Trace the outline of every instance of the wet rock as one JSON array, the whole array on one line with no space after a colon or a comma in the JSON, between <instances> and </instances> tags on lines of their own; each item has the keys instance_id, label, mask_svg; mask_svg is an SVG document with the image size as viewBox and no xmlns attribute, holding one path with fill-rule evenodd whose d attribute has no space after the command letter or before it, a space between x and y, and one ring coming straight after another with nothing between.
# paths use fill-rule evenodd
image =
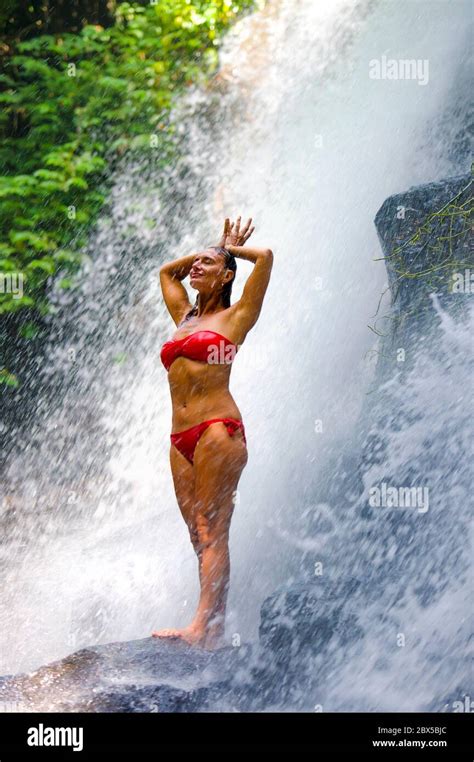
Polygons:
<instances>
[{"instance_id":1,"label":"wet rock","mask_svg":"<svg viewBox=\"0 0 474 762\"><path fill-rule=\"evenodd\" d=\"M5 711L88 712L169 712L224 711L262 711L290 700L296 686L300 686L299 661L309 654L321 656L330 643L345 644L362 635L355 616L347 610L347 598L357 587L357 581L351 580L347 583L334 585L324 582L296 585L276 593L264 601L261 612L260 643L224 648L214 652L192 647L183 642L153 638L100 645L82 649L64 658L26 674L0 678L0 704Z\"/></svg>"},{"instance_id":2,"label":"wet rock","mask_svg":"<svg viewBox=\"0 0 474 762\"><path fill-rule=\"evenodd\" d=\"M214 652L192 647L180 641L166 641L151 637L145 639L88 647L30 673L14 676L7 676L0 681L0 704L7 708L20 703L20 711L157 712L182 712L203 710L219 701L232 700L239 704L239 685L232 685L232 678L248 658L247 647L221 649Z\"/></svg>"},{"instance_id":3,"label":"wet rock","mask_svg":"<svg viewBox=\"0 0 474 762\"><path fill-rule=\"evenodd\" d=\"M470 278L474 273L474 259L470 238L469 208L473 193L474 181L470 174L465 174L414 187L386 199L375 216L375 224L385 260L391 296L390 314L382 317L386 310L382 310L375 325L384 336L381 342L378 367L378 377L386 377L396 368L400 369L396 354L398 348L403 348L407 355L403 367L410 367L418 349L434 335L439 324L431 294L436 293L442 308L459 320L465 314L471 294Z\"/></svg>"},{"instance_id":4,"label":"wet rock","mask_svg":"<svg viewBox=\"0 0 474 762\"><path fill-rule=\"evenodd\" d=\"M335 583L320 577L316 583L302 583L277 592L265 600L262 607L259 633L262 646L274 653L276 661L280 664L287 664L298 655L309 651L319 655L335 637L343 644L358 638L362 633L357 624L354 612L349 611L348 599L360 587L360 582L355 579Z\"/></svg>"}]
</instances>

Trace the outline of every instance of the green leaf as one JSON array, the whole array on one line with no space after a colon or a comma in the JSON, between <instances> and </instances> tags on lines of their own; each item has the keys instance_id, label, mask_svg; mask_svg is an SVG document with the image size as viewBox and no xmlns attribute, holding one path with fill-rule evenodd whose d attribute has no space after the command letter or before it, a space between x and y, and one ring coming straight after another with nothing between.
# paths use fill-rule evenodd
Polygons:
<instances>
[{"instance_id":1,"label":"green leaf","mask_svg":"<svg viewBox=\"0 0 474 762\"><path fill-rule=\"evenodd\" d=\"M54 261L48 258L46 258L39 260L34 260L28 263L27 267L27 271L36 270L42 270L50 275L54 273L55 267Z\"/></svg>"},{"instance_id":2,"label":"green leaf","mask_svg":"<svg viewBox=\"0 0 474 762\"><path fill-rule=\"evenodd\" d=\"M2 384L9 387L16 388L19 386L19 381L17 377L13 374L8 372L5 368L0 371L0 384Z\"/></svg>"},{"instance_id":3,"label":"green leaf","mask_svg":"<svg viewBox=\"0 0 474 762\"><path fill-rule=\"evenodd\" d=\"M39 333L40 329L36 324L32 322L28 322L21 327L19 333L23 338L28 339L33 339L37 337Z\"/></svg>"}]
</instances>

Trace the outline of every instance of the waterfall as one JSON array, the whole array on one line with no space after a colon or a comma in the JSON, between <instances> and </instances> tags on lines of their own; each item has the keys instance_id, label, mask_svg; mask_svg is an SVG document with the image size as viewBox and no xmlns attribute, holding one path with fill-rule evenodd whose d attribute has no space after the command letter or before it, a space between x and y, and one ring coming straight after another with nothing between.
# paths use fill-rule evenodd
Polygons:
<instances>
[{"instance_id":1,"label":"waterfall","mask_svg":"<svg viewBox=\"0 0 474 762\"><path fill-rule=\"evenodd\" d=\"M56 295L58 314L44 355L37 361L35 409L25 433L14 442L5 477L6 534L0 557L5 588L1 604L0 674L34 668L89 644L148 637L154 629L188 624L198 600L197 564L174 496L168 459L171 410L166 374L159 360L159 348L175 328L162 303L157 276L160 263L217 242L225 216L252 216L257 229L251 241L275 251L272 278L258 323L249 334L232 368L231 390L243 415L250 458L242 476L230 534L231 572L227 635L255 640L261 602L281 584L298 579L310 548L317 553L332 541L335 565L371 555L345 535L346 544L338 542L340 506L330 504L335 480L343 477L333 466L341 454L353 455L354 431L375 370L369 352L377 343L368 327L387 282L373 219L386 196L466 168L452 151L453 134L464 125L466 106L458 92L467 63L469 3L373 0L279 0L237 22L220 52L220 71L207 89L192 88L172 112L184 157L172 169L158 170L150 149L140 165L116 167L109 204L89 242L83 270L75 291ZM335 707L405 706L405 682L394 678L395 663L387 668L391 681L379 679L380 663L391 658L384 650L385 632L375 627L370 639L371 659L362 650L341 674L329 697ZM447 340L459 373L426 360L420 377L415 370L406 386L393 391L419 411L426 403L424 379L431 377L429 405L404 457L415 457L433 420L443 440L444 386L469 382L457 345L466 340L462 327L449 326ZM429 61L429 82L370 78L370 62L383 57ZM440 627L450 607L450 595L434 608L411 608L422 640L425 627ZM326 521L326 531L309 541L305 528L316 508ZM233 300L238 299L251 266L240 260ZM415 650L406 675L418 680ZM422 701L433 687L428 680L419 689ZM445 129L447 107L454 102L460 106L450 112L449 130ZM378 694L397 684L389 700ZM454 419L463 431L462 405ZM448 662L432 680L445 678ZM396 435L390 428L384 434L388 442ZM464 600L464 588L452 593Z\"/></svg>"}]
</instances>

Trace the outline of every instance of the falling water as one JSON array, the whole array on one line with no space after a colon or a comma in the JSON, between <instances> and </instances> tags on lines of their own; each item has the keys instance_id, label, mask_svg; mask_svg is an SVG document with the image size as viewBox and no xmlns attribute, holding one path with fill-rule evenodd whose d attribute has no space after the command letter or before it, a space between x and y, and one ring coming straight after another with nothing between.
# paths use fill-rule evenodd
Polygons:
<instances>
[{"instance_id":1,"label":"falling water","mask_svg":"<svg viewBox=\"0 0 474 762\"><path fill-rule=\"evenodd\" d=\"M188 624L198 599L197 565L173 492L168 458L171 411L166 375L158 351L174 329L161 300L156 273L160 263L216 242L225 216L252 216L257 229L252 242L274 249L275 263L262 314L234 363L231 387L246 426L250 459L241 479L231 532L232 572L227 634L255 640L262 600L281 584L298 578L309 550L304 524L316 504L328 519L326 534L313 538L312 549L334 546L333 566L346 556L370 559L371 549L346 537L345 548L338 544L340 527L332 518L342 508L327 503L337 457L352 450L354 429L374 372L366 354L375 344L368 326L387 280L372 219L386 197L414 185L466 170L452 154L453 130L462 129L464 113L459 93L468 42L468 3L373 0L280 0L240 21L227 37L220 58L220 72L206 91L192 88L173 113L184 157L168 172L155 170L151 149L141 164L115 169L111 199L88 246L77 290L56 296L59 314L36 376L38 400L26 434L17 438L6 477L8 520L1 560L6 585L1 614L0 674L28 670L90 644L147 637L154 628ZM336 708L416 708L434 688L428 679L408 701L394 663L383 666L385 632L375 626L364 648L339 674L326 698ZM369 62L385 54L393 58L429 60L429 83L370 79ZM426 370L435 374L429 411L419 426L444 421L444 386L454 383L452 372L442 366ZM412 609L422 640L427 627L438 627L450 606L448 594L434 609ZM414 374L400 393L413 406L424 404L423 379ZM239 296L251 265L239 260L234 299ZM409 439L413 458L423 442L423 430ZM445 131L446 110L451 102L461 103ZM417 679L416 651L406 677ZM453 341L460 341L462 328L451 327Z\"/></svg>"}]
</instances>

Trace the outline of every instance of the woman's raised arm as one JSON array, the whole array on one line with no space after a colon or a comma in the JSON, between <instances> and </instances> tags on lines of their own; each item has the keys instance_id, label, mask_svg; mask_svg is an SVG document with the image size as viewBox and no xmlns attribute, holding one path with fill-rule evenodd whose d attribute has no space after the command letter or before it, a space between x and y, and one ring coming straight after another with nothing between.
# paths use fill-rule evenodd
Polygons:
<instances>
[{"instance_id":1,"label":"woman's raised arm","mask_svg":"<svg viewBox=\"0 0 474 762\"><path fill-rule=\"evenodd\" d=\"M165 303L172 318L176 325L180 323L185 314L192 309L186 289L181 282L189 273L196 254L195 253L181 257L162 265L159 271L160 283Z\"/></svg>"},{"instance_id":2,"label":"woman's raised arm","mask_svg":"<svg viewBox=\"0 0 474 762\"><path fill-rule=\"evenodd\" d=\"M240 299L233 305L239 322L244 331L248 332L256 322L259 316L270 278L273 262L273 252L267 248L252 248L239 246L227 245L227 250L236 257L248 260L254 263L254 267L246 282Z\"/></svg>"}]
</instances>

